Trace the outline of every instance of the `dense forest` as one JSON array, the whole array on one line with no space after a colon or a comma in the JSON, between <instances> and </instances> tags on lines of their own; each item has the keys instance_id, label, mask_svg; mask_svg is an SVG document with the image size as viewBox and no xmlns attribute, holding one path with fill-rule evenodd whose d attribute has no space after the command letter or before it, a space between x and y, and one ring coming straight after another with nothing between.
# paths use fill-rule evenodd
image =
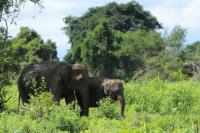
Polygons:
<instances>
[{"instance_id":1,"label":"dense forest","mask_svg":"<svg viewBox=\"0 0 200 133\"><path fill-rule=\"evenodd\" d=\"M17 110L18 98L17 80L24 65L37 62L46 61L58 61L56 47L56 43L51 40L44 40L37 31L28 27L22 27L15 37L8 36L8 28L10 23L14 23L21 10L21 6L29 0L0 0L0 56L0 132L83 132L87 133L100 132L122 132L126 133L131 132L199 132L200 114L199 86L200 74L200 40L186 45L187 33L187 29L179 25L175 25L171 31L167 32L162 24L148 11L144 9L142 5L134 1L124 4L120 4L113 2L103 6L90 8L86 13L79 17L73 16L65 16L64 21L66 26L62 29L70 39L71 47L63 61L67 63L81 63L86 65L90 76L98 76L119 79L123 80L126 103L125 112L125 119L120 119L119 115L120 109L118 102L114 102L110 99L103 99L98 108L90 108L89 117L80 117L79 112L80 108L77 105L73 111L72 104L65 105L63 100L60 105L53 105L51 93L43 93L37 96L31 96L30 104L24 106L20 105L20 111ZM30 0L37 6L43 6L40 0Z\"/></svg>"}]
</instances>

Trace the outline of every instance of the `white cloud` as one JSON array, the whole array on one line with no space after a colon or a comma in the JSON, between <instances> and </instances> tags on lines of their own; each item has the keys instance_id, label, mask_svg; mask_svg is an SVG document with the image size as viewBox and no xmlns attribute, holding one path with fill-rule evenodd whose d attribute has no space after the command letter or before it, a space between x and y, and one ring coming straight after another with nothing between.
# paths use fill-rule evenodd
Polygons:
<instances>
[{"instance_id":1,"label":"white cloud","mask_svg":"<svg viewBox=\"0 0 200 133\"><path fill-rule=\"evenodd\" d=\"M192 1L188 1L182 8L177 8L165 5L159 5L155 7L152 8L151 11L158 19L161 22L166 26L173 27L173 26L178 24L188 28L196 28L200 26L200 6L200 1L194 0L190 0Z\"/></svg>"}]
</instances>

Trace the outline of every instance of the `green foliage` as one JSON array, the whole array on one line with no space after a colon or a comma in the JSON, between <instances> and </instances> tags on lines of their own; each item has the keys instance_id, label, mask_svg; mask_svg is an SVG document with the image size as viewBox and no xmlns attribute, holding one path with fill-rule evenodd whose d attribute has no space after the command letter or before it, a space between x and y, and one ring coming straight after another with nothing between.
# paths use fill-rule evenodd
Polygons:
<instances>
[{"instance_id":1,"label":"green foliage","mask_svg":"<svg viewBox=\"0 0 200 133\"><path fill-rule=\"evenodd\" d=\"M30 1L41 6L42 7L40 3L42 1L38 0L0 0L0 20L1 24L0 29L0 56L1 54L0 60L1 64L0 65L0 110L1 112L4 108L4 106L6 95L5 86L9 84L10 83L10 79L14 77L12 76L17 73L18 73L19 69L18 62L11 56L11 52L9 49L10 46L12 41L11 40L8 36L8 26L14 22L16 22L14 20L18 15L20 11L20 8L22 4L28 1Z\"/></svg>"},{"instance_id":2,"label":"green foliage","mask_svg":"<svg viewBox=\"0 0 200 133\"><path fill-rule=\"evenodd\" d=\"M116 106L117 104L113 102L111 98L106 98L108 99L104 99L100 101L100 107L98 108L99 112L98 117L100 118L104 117L112 119L115 118L119 118L119 110L117 110L117 106Z\"/></svg>"},{"instance_id":3,"label":"green foliage","mask_svg":"<svg viewBox=\"0 0 200 133\"><path fill-rule=\"evenodd\" d=\"M102 24L96 27L93 32L89 32L87 38L85 38L83 43L81 45L80 43L81 49L81 58L84 63L88 64L89 69L92 73L94 75L100 75L109 76L113 75L114 70L117 66L116 58L114 54L115 50L117 50L117 48L114 44L113 46L113 33L111 29L109 27L107 23L102 23Z\"/></svg>"},{"instance_id":4,"label":"green foliage","mask_svg":"<svg viewBox=\"0 0 200 133\"><path fill-rule=\"evenodd\" d=\"M184 74L188 75L193 76L193 79L198 80L200 79L200 72L199 65L200 53L199 55L200 51L200 42L198 41L197 41L193 43L192 44L187 46L186 48L181 51L181 53L180 58L184 61L184 65L183 70Z\"/></svg>"},{"instance_id":5,"label":"green foliage","mask_svg":"<svg viewBox=\"0 0 200 133\"><path fill-rule=\"evenodd\" d=\"M33 72L30 72L27 76L25 80L26 84L26 86L30 88L30 91L32 95L37 95L43 92L47 91L47 80L46 82L45 77L40 75L41 74L36 71L31 71Z\"/></svg>"},{"instance_id":6,"label":"green foliage","mask_svg":"<svg viewBox=\"0 0 200 133\"><path fill-rule=\"evenodd\" d=\"M118 4L114 2L111 3L101 7L90 8L88 12L81 17L73 17L69 16L65 18L65 22L67 26L65 28L66 32L69 37L71 42L72 42L72 45L81 43L83 40L87 35L86 34L88 31L92 31L95 27L102 23L102 21L106 22L110 25L111 29L124 32L127 31L133 31L140 28L150 30L148 29L152 29L161 28L161 26L158 22L155 17L154 17L147 11L145 11L141 5L134 1L133 1L126 4Z\"/></svg>"},{"instance_id":7,"label":"green foliage","mask_svg":"<svg viewBox=\"0 0 200 133\"><path fill-rule=\"evenodd\" d=\"M198 50L195 52L194 47L197 48L196 46L184 49L184 42L185 44L187 30L179 25L175 26L169 34L167 34L163 37L154 29L161 28L161 26L156 19L148 12L143 9L141 5L134 1L124 4L111 3L101 7L92 8L81 17L71 17L73 16L66 17L65 22L67 26L64 29L69 37L72 44L70 52L66 55L65 60L66 62L73 63L77 62L87 64L91 75L98 76L102 76L120 78L126 80L148 80L149 78L158 76L162 79L166 79L172 81L181 80L187 78L183 75L182 70L183 66L189 62L193 64L197 64L198 56ZM195 62L188 59L192 54L195 59Z\"/></svg>"},{"instance_id":8,"label":"green foliage","mask_svg":"<svg viewBox=\"0 0 200 133\"><path fill-rule=\"evenodd\" d=\"M72 110L70 110L70 105L66 106L64 102L61 102L61 105L55 105L52 101L53 96L49 93L43 93L39 95L31 98L30 104L27 105L23 107L21 107L19 115L11 110L9 114L12 117L8 117L8 113L9 112L4 112L0 114L1 115L0 120L1 118L1 122L0 131L15 132L67 132L65 131L72 132L79 132L86 129L87 127L86 119L82 118L82 120L79 116L79 113ZM15 104L14 107L16 106Z\"/></svg>"},{"instance_id":9,"label":"green foliage","mask_svg":"<svg viewBox=\"0 0 200 133\"><path fill-rule=\"evenodd\" d=\"M157 55L164 47L163 40L161 37L160 33L158 33L154 31L147 31L149 32L142 30L138 30L134 32L126 32L126 33L122 35L123 38L123 42L121 42L125 44L121 45L122 49L122 53L126 55L132 57L130 58L135 58L136 60L140 58L144 58L145 54L146 54L147 57L145 58Z\"/></svg>"},{"instance_id":10,"label":"green foliage","mask_svg":"<svg viewBox=\"0 0 200 133\"><path fill-rule=\"evenodd\" d=\"M170 34L167 38L166 42L168 47L171 48L173 48L175 50L180 50L180 47L181 49L185 41L186 35L186 31L187 33L186 29L182 28L180 25L176 25L172 30Z\"/></svg>"},{"instance_id":11,"label":"green foliage","mask_svg":"<svg viewBox=\"0 0 200 133\"><path fill-rule=\"evenodd\" d=\"M124 67L127 76L131 77L134 73L132 72L139 71L143 70L141 71L148 73L150 72L151 66L150 60L154 57L159 55L159 54L164 48L164 41L161 36L160 33L154 32L156 31L150 31L138 30L134 32L129 32L123 33L121 34L122 38L121 45L118 56L120 56L120 58L124 58L125 57L129 59L125 63L123 59L120 64L124 64L122 65L125 66L129 65L128 69L127 71L127 67ZM128 65L127 63L128 61Z\"/></svg>"},{"instance_id":12,"label":"green foliage","mask_svg":"<svg viewBox=\"0 0 200 133\"><path fill-rule=\"evenodd\" d=\"M157 73L156 76L159 75L160 78L165 79L172 81L180 80L185 79L185 77L182 72L182 70L184 63L184 55L182 51L183 49L184 51L184 44L186 36L186 29L185 29L180 26L175 26L172 30L169 35L168 35L163 38L164 42L163 47L164 45L164 49L155 56L154 57L149 59L148 61L150 62L151 70L152 70Z\"/></svg>"},{"instance_id":13,"label":"green foliage","mask_svg":"<svg viewBox=\"0 0 200 133\"><path fill-rule=\"evenodd\" d=\"M54 60L58 60L57 56L56 45L55 43L50 40L47 40L44 44L40 46L40 47L36 53L38 56L38 57L42 59L42 61Z\"/></svg>"},{"instance_id":14,"label":"green foliage","mask_svg":"<svg viewBox=\"0 0 200 133\"><path fill-rule=\"evenodd\" d=\"M25 106L26 107L23 107L20 113L24 114L25 113L29 113L30 117L34 120L40 120L41 118L48 117L48 115L52 112L55 107L53 104L52 99L53 98L52 94L45 92L43 93L42 93L34 97L35 96L31 96L30 104ZM29 111L29 112L27 111L28 109Z\"/></svg>"},{"instance_id":15,"label":"green foliage","mask_svg":"<svg viewBox=\"0 0 200 133\"><path fill-rule=\"evenodd\" d=\"M136 111L141 112L155 113L164 114L169 114L173 113L177 114L178 113L183 114L188 113L191 109L191 108L195 107L197 96L195 95L194 94L192 89L198 86L194 85L191 89L190 84L192 87L192 82L187 82L188 84L185 83L185 81L182 81L176 84L177 83L170 83L157 79L151 81L147 83L142 83L129 86L125 86L126 90L126 103L129 104L135 104L136 110Z\"/></svg>"},{"instance_id":16,"label":"green foliage","mask_svg":"<svg viewBox=\"0 0 200 133\"><path fill-rule=\"evenodd\" d=\"M152 53L161 48L160 44L161 40L160 34L153 31L161 26L156 19L149 12L145 11L141 5L134 1L124 4L118 4L114 2L101 7L92 8L85 14L81 17L72 17L70 16L65 18L65 22L67 26L64 29L69 37L72 44L72 48L65 58L65 61L71 63L80 62L88 65L90 71L92 75L123 78L129 79L143 62L138 56L136 60L135 57L130 56L136 51L133 51L133 45L129 45L130 40L131 42L132 35L135 35L135 39L144 33L146 37L141 38L143 37L138 38L134 46L137 46L136 54L139 56L146 52L143 50L154 50ZM134 33L134 31L140 30L138 29L142 29L140 35L138 32ZM143 39L141 43L139 39ZM144 38L148 37L146 40ZM131 44L134 44L132 41ZM128 53L126 53L128 49Z\"/></svg>"},{"instance_id":17,"label":"green foliage","mask_svg":"<svg viewBox=\"0 0 200 133\"><path fill-rule=\"evenodd\" d=\"M0 56L1 54L0 60L1 64L0 62L0 110L1 112L4 108L4 104L6 101L6 93L5 86L9 85L10 84L10 80L12 77L13 79L12 74L18 72L17 62L11 57L10 56L10 51L8 49L11 44L11 42L10 38L7 37L7 30L5 28L1 27L0 28Z\"/></svg>"},{"instance_id":18,"label":"green foliage","mask_svg":"<svg viewBox=\"0 0 200 133\"><path fill-rule=\"evenodd\" d=\"M183 60L188 63L196 62L194 63L198 62L198 61L200 57L199 52L200 54L200 42L198 41L195 42L190 45L188 45L184 50L183 48L181 56L182 60Z\"/></svg>"},{"instance_id":19,"label":"green foliage","mask_svg":"<svg viewBox=\"0 0 200 133\"><path fill-rule=\"evenodd\" d=\"M44 93L32 98L29 105L21 106L20 113L16 113L17 99L18 99L16 86L8 87L8 95L12 98L6 103L7 109L0 114L0 132L84 132L88 133L99 132L104 132L108 133L117 132L164 132L198 132L198 128L200 123L200 96L200 83L196 81L183 81L175 82L163 81L159 79L154 79L147 82L137 82L133 83L129 82L124 85L126 102L125 115L126 116L124 120L119 119L120 109L119 103L114 103L109 99L102 100L99 108L90 108L90 112L89 117L79 117L79 109L73 110L70 109L72 105L66 105L62 100L60 105L54 105L52 101L52 95L49 93Z\"/></svg>"},{"instance_id":20,"label":"green foliage","mask_svg":"<svg viewBox=\"0 0 200 133\"><path fill-rule=\"evenodd\" d=\"M78 62L87 64L91 75L96 75L121 78L125 80L133 79L134 83L129 82L124 85L126 102L125 114L126 118L123 120L119 120L120 108L119 103L114 102L109 99L103 99L99 108L90 108L90 117L79 117L80 108L71 111L71 105L66 105L62 100L60 105L54 105L52 101L52 95L48 93L42 93L47 86L44 78L34 73L30 73L27 84L36 96L32 96L30 104L21 107L18 114L16 107L18 99L18 94L16 86L9 86L14 75L18 73L21 65L32 62L51 60L57 60L55 43L50 40L44 42L37 32L27 27L23 27L14 39L11 40L6 29L2 27L0 29L0 107L0 132L85 132L87 133L100 132L199 132L200 114L200 85L198 81L186 80L186 76L182 72L182 68L185 64L192 65L194 74L199 73L199 54L200 46L198 41L185 48L183 47L186 39L186 30L180 26L175 26L168 36L162 37L162 35L154 30L162 27L153 16L140 5L137 2L133 1L126 4L118 4L114 2L101 7L92 8L85 14L81 17L66 17L65 20L66 25L65 30L72 44L72 48L66 57L66 61L70 63ZM20 5L27 0L20 0L14 1L6 0L0 2L0 12L9 16L13 11L17 13ZM7 22L4 16L0 15L0 20ZM30 0L39 4L41 0Z\"/></svg>"},{"instance_id":21,"label":"green foliage","mask_svg":"<svg viewBox=\"0 0 200 133\"><path fill-rule=\"evenodd\" d=\"M12 44L10 48L10 51L12 51L12 55L18 62L22 64L41 61L46 61L50 60L57 59L57 55L55 43L50 40L46 40L48 41L44 43L44 42L40 37L36 31L32 30L27 27L24 27L20 29L20 31L14 39Z\"/></svg>"}]
</instances>

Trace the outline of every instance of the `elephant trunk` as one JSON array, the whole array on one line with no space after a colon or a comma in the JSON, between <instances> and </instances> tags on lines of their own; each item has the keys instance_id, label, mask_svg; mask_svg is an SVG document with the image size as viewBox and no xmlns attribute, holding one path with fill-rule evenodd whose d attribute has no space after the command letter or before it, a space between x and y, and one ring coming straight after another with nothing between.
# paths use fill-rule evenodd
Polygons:
<instances>
[{"instance_id":1,"label":"elephant trunk","mask_svg":"<svg viewBox=\"0 0 200 133\"><path fill-rule=\"evenodd\" d=\"M124 114L125 104L125 100L124 95L118 95L117 98L120 102L121 106L121 117L124 118L125 117Z\"/></svg>"}]
</instances>

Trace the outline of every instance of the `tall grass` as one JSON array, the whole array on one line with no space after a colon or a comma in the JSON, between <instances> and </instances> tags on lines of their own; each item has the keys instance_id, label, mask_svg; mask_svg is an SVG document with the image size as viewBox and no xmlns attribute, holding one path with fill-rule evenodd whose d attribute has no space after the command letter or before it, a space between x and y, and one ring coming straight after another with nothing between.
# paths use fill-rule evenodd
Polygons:
<instances>
[{"instance_id":1,"label":"tall grass","mask_svg":"<svg viewBox=\"0 0 200 133\"><path fill-rule=\"evenodd\" d=\"M189 81L169 82L158 79L153 79L147 82L130 82L124 85L126 102L125 115L125 119L121 120L120 117L120 106L118 102L114 103L109 99L101 101L101 106L98 108L90 108L90 112L89 117L79 117L80 107L74 110L70 109L72 105L65 105L63 100L59 106L53 104L51 100L52 99L52 95L48 93L43 93L36 97L32 98L30 105L20 107L20 113L17 113L18 92L16 86L10 86L7 88L9 96L13 97L6 103L6 111L0 113L0 132L52 132L75 132L98 133L112 133L147 132L195 132L199 132L200 120L200 83L196 81Z\"/></svg>"}]
</instances>

